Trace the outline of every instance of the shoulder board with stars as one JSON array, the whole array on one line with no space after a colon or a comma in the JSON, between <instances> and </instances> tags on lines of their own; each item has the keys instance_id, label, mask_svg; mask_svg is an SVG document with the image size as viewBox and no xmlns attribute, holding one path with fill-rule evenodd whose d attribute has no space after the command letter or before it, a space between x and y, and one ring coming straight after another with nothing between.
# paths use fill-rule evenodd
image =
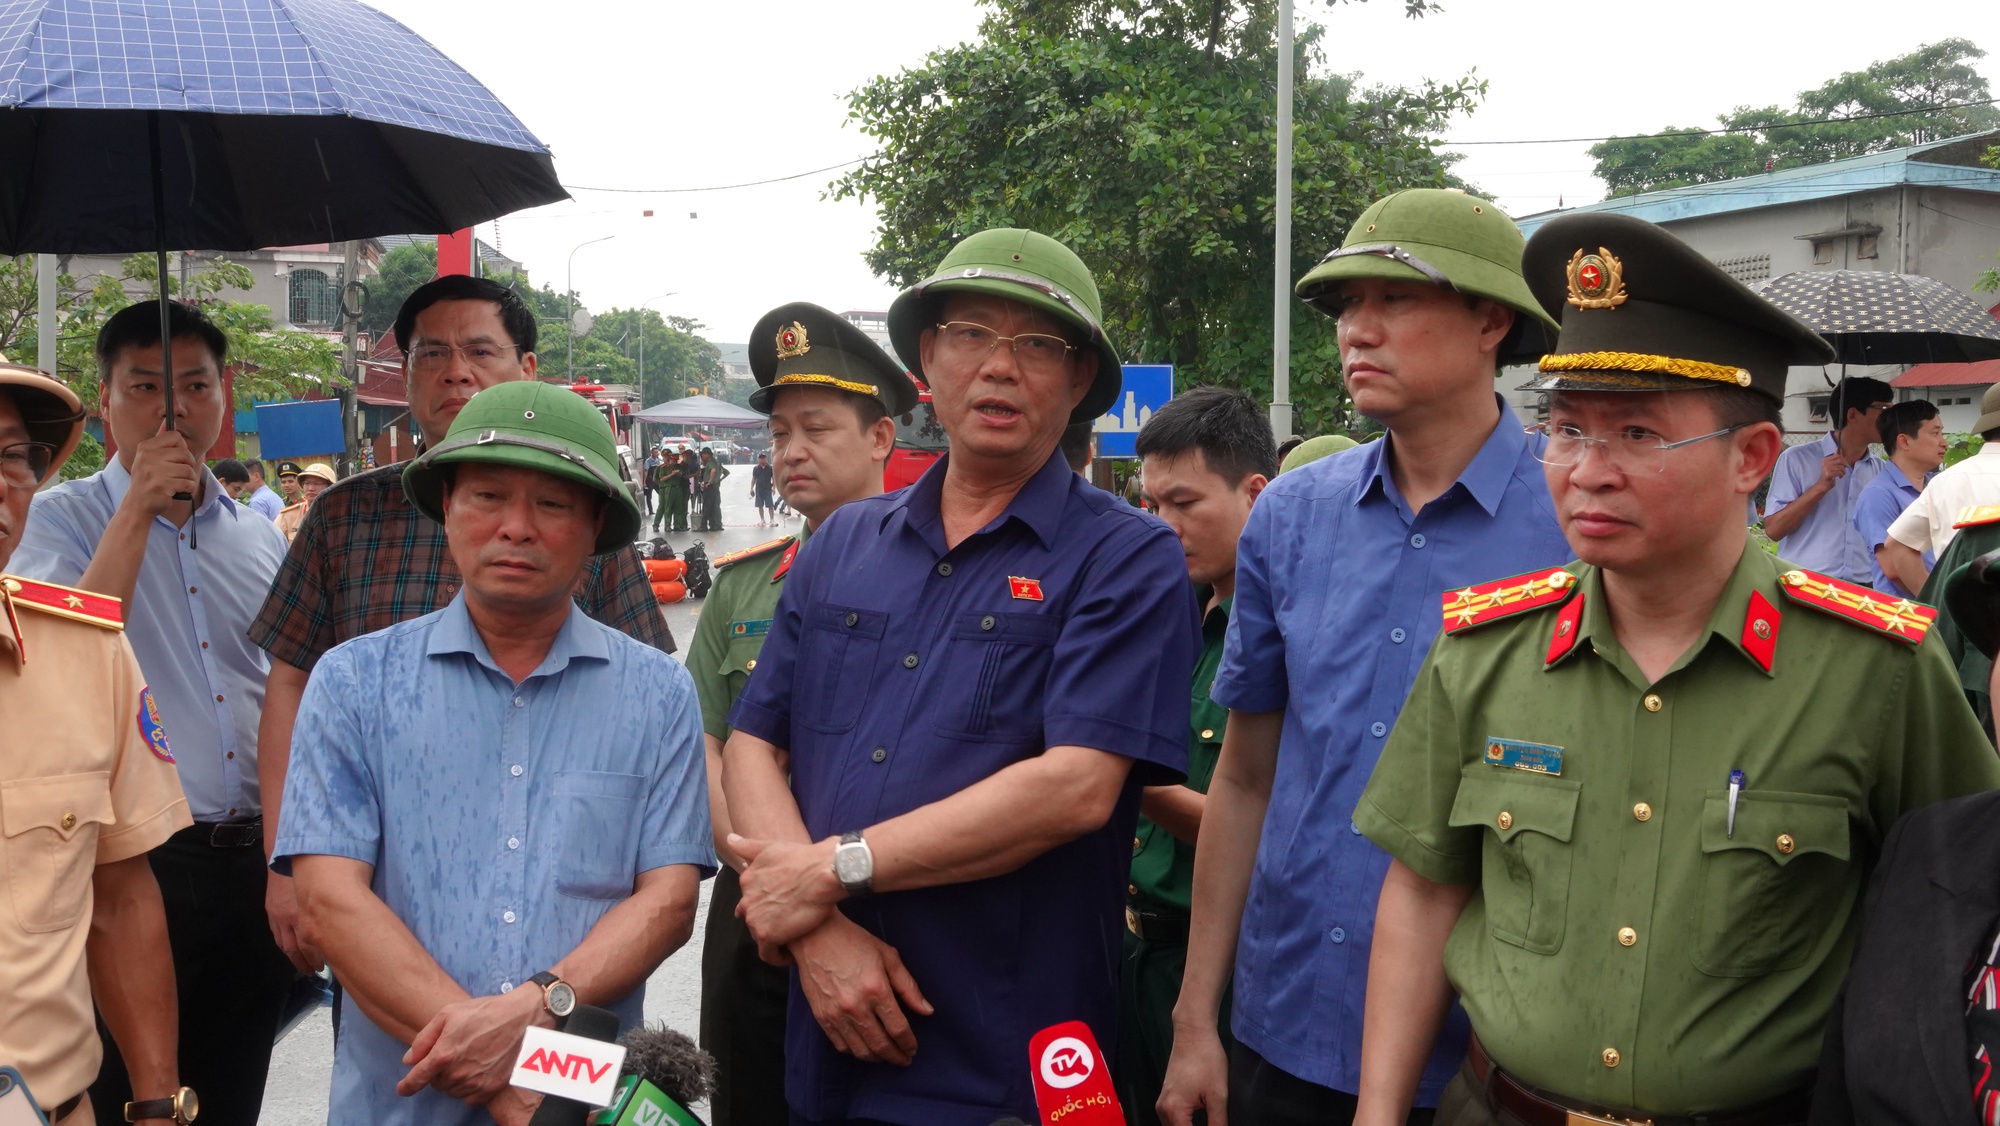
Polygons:
<instances>
[{"instance_id":1,"label":"shoulder board with stars","mask_svg":"<svg viewBox=\"0 0 2000 1126\"><path fill-rule=\"evenodd\" d=\"M2000 521L2000 503L1991 505L1969 506L1960 509L1952 526L1956 530Z\"/></svg>"},{"instance_id":2,"label":"shoulder board with stars","mask_svg":"<svg viewBox=\"0 0 2000 1126\"><path fill-rule=\"evenodd\" d=\"M1445 592L1442 597L1444 632L1453 634L1540 608L1559 605L1569 598L1577 586L1577 578L1566 570L1554 569L1525 574Z\"/></svg>"},{"instance_id":3,"label":"shoulder board with stars","mask_svg":"<svg viewBox=\"0 0 2000 1126\"><path fill-rule=\"evenodd\" d=\"M119 599L80 589L10 575L0 576L0 586L13 606L29 608L114 630L123 630L122 604Z\"/></svg>"},{"instance_id":4,"label":"shoulder board with stars","mask_svg":"<svg viewBox=\"0 0 2000 1126\"><path fill-rule=\"evenodd\" d=\"M726 566L767 555L782 548L785 554L772 578L774 582L785 576L798 549L799 541L797 537L789 536L717 557L712 564L718 572Z\"/></svg>"},{"instance_id":5,"label":"shoulder board with stars","mask_svg":"<svg viewBox=\"0 0 2000 1126\"><path fill-rule=\"evenodd\" d=\"M1870 588L1802 569L1794 569L1782 575L1780 586L1789 598L1833 616L1915 645L1923 640L1938 615L1935 609L1912 600L1885 595Z\"/></svg>"}]
</instances>

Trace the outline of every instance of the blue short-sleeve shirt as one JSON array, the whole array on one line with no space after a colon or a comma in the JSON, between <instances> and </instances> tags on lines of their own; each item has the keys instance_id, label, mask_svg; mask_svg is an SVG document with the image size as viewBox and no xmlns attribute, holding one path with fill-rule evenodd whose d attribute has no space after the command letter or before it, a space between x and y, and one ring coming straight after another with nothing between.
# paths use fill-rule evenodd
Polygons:
<instances>
[{"instance_id":1,"label":"blue short-sleeve shirt","mask_svg":"<svg viewBox=\"0 0 2000 1126\"><path fill-rule=\"evenodd\" d=\"M978 882L850 899L840 909L895 948L937 1013L910 1017L920 1047L910 1068L857 1062L833 1050L793 984L787 1035L787 1097L794 1111L811 1120L859 1118L920 1126L984 1126L1005 1115L1036 1116L1025 1048L1035 1031L1066 1020L1085 1019L1108 1052L1113 1042L1124 894L1140 786L1179 781L1185 768L1190 682L1198 640L1197 608L1178 541L1163 523L1081 480L1057 454L1028 482L999 517L948 551L938 505L947 456L907 490L846 504L827 520L796 557L756 669L729 717L733 728L790 750L793 791L813 839L861 829L952 795L1051 746L1078 745L1132 758L1135 766L1109 823L1007 874Z\"/></svg>"},{"instance_id":2,"label":"blue short-sleeve shirt","mask_svg":"<svg viewBox=\"0 0 2000 1126\"><path fill-rule=\"evenodd\" d=\"M1860 493L1854 504L1853 526L1867 552L1872 585L1875 590L1905 598L1916 597L1883 572L1875 551L1888 540L1888 528L1921 494L1922 486L1911 482L1894 462L1885 462L1883 469ZM1934 554L1928 549L1922 554L1926 570L1934 565Z\"/></svg>"},{"instance_id":3,"label":"blue short-sleeve shirt","mask_svg":"<svg viewBox=\"0 0 2000 1126\"><path fill-rule=\"evenodd\" d=\"M541 665L518 686L497 667L465 610L462 593L442 610L342 644L328 652L312 672L295 727L273 868L287 874L294 855L335 855L373 864L373 889L452 979L474 996L507 992L566 956L610 909L629 896L641 871L685 863L710 874L714 867L700 722L691 678L675 660L588 617L575 606ZM350 1006L336 1049L329 1122L334 1126L491 1126L486 1112L429 1089L407 1100L394 1091L406 1047ZM641 1020L641 989L609 1005L628 1029Z\"/></svg>"},{"instance_id":4,"label":"blue short-sleeve shirt","mask_svg":"<svg viewBox=\"0 0 2000 1126\"><path fill-rule=\"evenodd\" d=\"M1236 711L1284 711L1276 773L1240 931L1234 985L1232 1029L1237 1038L1282 1070L1319 1085L1351 1093L1358 1092L1363 1006L1376 905L1390 859L1353 826L1354 809L1441 623L1444 591L1562 564L1572 556L1560 532L1532 439L1503 401L1498 426L1452 488L1414 515L1396 487L1386 459L1386 440L1368 443L1281 475L1259 497L1239 543L1236 598L1212 699ZM1432 1106L1462 1059L1470 1030L1455 1008L1424 1072L1418 1105Z\"/></svg>"}]
</instances>

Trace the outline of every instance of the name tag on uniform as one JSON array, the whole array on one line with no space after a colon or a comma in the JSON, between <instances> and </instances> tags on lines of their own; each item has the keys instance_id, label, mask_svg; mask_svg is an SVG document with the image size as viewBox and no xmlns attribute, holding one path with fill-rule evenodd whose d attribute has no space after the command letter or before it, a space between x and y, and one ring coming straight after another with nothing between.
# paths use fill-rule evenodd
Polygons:
<instances>
[{"instance_id":1,"label":"name tag on uniform","mask_svg":"<svg viewBox=\"0 0 2000 1126\"><path fill-rule=\"evenodd\" d=\"M1486 743L1485 760L1488 765L1559 776L1562 772L1563 748L1559 746L1509 739L1489 737Z\"/></svg>"},{"instance_id":2,"label":"name tag on uniform","mask_svg":"<svg viewBox=\"0 0 2000 1126\"><path fill-rule=\"evenodd\" d=\"M730 635L733 639L762 636L767 635L773 623L773 619L753 620L734 621L730 623Z\"/></svg>"}]
</instances>

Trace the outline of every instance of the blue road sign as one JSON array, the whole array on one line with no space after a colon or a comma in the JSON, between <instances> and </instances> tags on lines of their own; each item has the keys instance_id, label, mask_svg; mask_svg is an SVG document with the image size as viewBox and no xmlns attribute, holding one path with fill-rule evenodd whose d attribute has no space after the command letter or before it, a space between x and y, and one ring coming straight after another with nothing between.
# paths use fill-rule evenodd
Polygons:
<instances>
[{"instance_id":1,"label":"blue road sign","mask_svg":"<svg viewBox=\"0 0 2000 1126\"><path fill-rule=\"evenodd\" d=\"M1108 412L1095 421L1093 428L1097 441L1096 456L1108 458L1134 458L1137 433L1159 408L1173 396L1173 364L1125 364L1122 369L1123 384L1120 396Z\"/></svg>"}]
</instances>

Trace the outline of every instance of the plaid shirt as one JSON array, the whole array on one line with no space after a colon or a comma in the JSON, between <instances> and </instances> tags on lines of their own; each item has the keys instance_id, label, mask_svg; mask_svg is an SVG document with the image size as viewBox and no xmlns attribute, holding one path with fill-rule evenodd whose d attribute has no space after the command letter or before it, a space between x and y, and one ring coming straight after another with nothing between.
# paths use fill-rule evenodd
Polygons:
<instances>
[{"instance_id":1,"label":"plaid shirt","mask_svg":"<svg viewBox=\"0 0 2000 1126\"><path fill-rule=\"evenodd\" d=\"M358 474L327 489L312 505L247 636L274 658L309 671L329 649L346 641L440 609L456 595L462 579L441 526L414 510L403 493L400 464ZM573 597L590 617L671 654L676 647L635 550L630 548L590 558Z\"/></svg>"}]
</instances>

